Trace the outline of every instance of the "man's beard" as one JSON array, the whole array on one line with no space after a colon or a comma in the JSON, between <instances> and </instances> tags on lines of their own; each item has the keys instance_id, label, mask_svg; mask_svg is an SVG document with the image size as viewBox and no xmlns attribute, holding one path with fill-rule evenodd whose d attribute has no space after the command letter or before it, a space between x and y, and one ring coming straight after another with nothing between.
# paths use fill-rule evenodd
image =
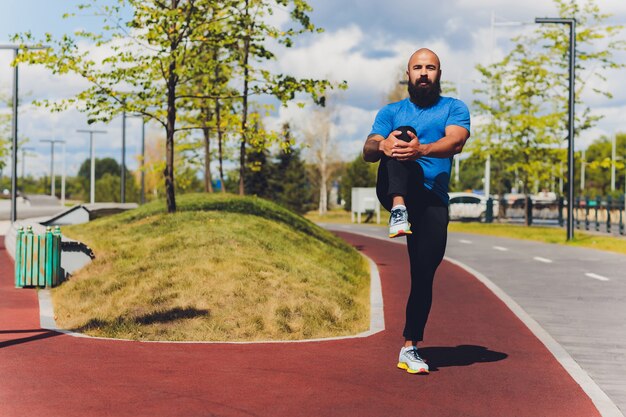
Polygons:
<instances>
[{"instance_id":1,"label":"man's beard","mask_svg":"<svg viewBox=\"0 0 626 417\"><path fill-rule=\"evenodd\" d=\"M410 81L408 84L408 91L411 101L419 107L427 108L436 104L440 98L441 92L441 88L439 76L436 81L425 86L416 85L421 81L418 78L413 85Z\"/></svg>"}]
</instances>

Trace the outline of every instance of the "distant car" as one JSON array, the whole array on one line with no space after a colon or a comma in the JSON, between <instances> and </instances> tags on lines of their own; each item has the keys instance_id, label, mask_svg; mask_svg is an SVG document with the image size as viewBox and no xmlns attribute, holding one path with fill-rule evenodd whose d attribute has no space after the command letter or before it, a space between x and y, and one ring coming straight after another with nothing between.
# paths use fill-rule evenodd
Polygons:
<instances>
[{"instance_id":1,"label":"distant car","mask_svg":"<svg viewBox=\"0 0 626 417\"><path fill-rule=\"evenodd\" d=\"M485 196L473 193L463 192L453 192L449 194L449 215L451 220L476 220L484 222L486 218L487 200ZM496 217L498 213L498 203L497 199L493 199L493 216Z\"/></svg>"}]
</instances>

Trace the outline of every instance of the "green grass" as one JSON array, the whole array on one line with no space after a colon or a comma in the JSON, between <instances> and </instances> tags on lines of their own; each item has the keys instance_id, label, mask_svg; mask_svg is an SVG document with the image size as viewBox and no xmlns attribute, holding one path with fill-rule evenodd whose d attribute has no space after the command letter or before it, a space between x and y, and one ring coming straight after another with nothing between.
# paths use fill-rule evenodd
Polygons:
<instances>
[{"instance_id":1,"label":"green grass","mask_svg":"<svg viewBox=\"0 0 626 417\"><path fill-rule=\"evenodd\" d=\"M449 231L456 232L471 233L537 241L548 243L562 244L615 252L623 254L626 254L626 239L622 238L587 233L576 230L574 232L574 238L571 242L566 240L566 233L564 229L560 228L534 226L528 227L520 225L495 224L487 224L472 222L451 222L449 226Z\"/></svg>"},{"instance_id":2,"label":"green grass","mask_svg":"<svg viewBox=\"0 0 626 417\"><path fill-rule=\"evenodd\" d=\"M450 222L449 231L453 232L472 233L536 241L547 243L563 244L626 254L626 239L582 232L577 229L574 233L575 239L570 242L566 241L566 234L564 229L551 227L512 225L495 223L489 224L474 222ZM305 217L312 221L323 223L351 223L350 213L344 210L333 210L325 216L321 216L316 212L308 212ZM381 226L386 227L387 217L381 212Z\"/></svg>"},{"instance_id":3,"label":"green grass","mask_svg":"<svg viewBox=\"0 0 626 417\"><path fill-rule=\"evenodd\" d=\"M201 194L180 196L177 200L178 212L166 215L163 201L151 203L138 209L84 224L63 228L63 234L84 242L94 249L96 260L52 292L57 322L60 327L98 336L144 340L288 340L354 334L367 329L369 324L369 270L366 262L352 247L307 220L265 200L249 197Z\"/></svg>"}]
</instances>

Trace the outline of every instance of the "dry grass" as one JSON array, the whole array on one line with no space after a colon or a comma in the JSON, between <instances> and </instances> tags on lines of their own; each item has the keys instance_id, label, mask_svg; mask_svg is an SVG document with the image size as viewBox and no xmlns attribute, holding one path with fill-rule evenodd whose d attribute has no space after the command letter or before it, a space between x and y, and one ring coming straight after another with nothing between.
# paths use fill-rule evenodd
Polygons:
<instances>
[{"instance_id":1,"label":"dry grass","mask_svg":"<svg viewBox=\"0 0 626 417\"><path fill-rule=\"evenodd\" d=\"M59 327L84 332L91 335L142 340L270 340L299 339L354 334L367 329L369 322L369 271L364 259L353 249L338 239L304 220L261 201L263 216L205 209L216 202L206 195L178 199L180 211L172 215L161 213L157 202L133 212L63 229L64 234L85 242L94 249L97 259L52 293ZM223 196L217 198L223 207L232 198L237 211L248 203L254 212L257 201ZM298 229L311 227L309 234ZM283 220L267 219L279 215Z\"/></svg>"}]
</instances>

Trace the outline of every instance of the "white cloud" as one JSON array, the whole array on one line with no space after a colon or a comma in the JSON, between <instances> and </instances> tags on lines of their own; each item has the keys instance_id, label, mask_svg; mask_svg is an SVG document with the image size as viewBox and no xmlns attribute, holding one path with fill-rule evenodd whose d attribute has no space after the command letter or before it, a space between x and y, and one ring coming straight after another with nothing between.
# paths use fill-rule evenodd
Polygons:
<instances>
[{"instance_id":1,"label":"white cloud","mask_svg":"<svg viewBox=\"0 0 626 417\"><path fill-rule=\"evenodd\" d=\"M494 49L491 38L490 21L492 12L496 13L499 23L506 20L532 22L536 16L552 16L557 12L552 2L543 0L516 2L508 0L443 0L429 21L422 22L411 17L413 4L402 0L391 0L382 7L379 2L355 0L339 3L329 0L311 0L311 4L316 11L311 16L315 24L328 29L323 34L306 36L292 48L280 49L277 61L269 64L270 68L300 77L313 78L329 78L337 82L347 80L350 89L342 94L336 106L336 129L339 151L347 159L352 159L360 150L378 109L382 107L385 94L397 81L398 69L404 65L412 52L419 47L429 47L438 53L442 62L444 79L458 84L462 99L469 103L477 75L474 68L478 62L487 65L494 59L501 59L511 46L508 39L522 31L531 30L536 26L497 27L494 32L496 40ZM74 110L60 115L26 105L32 98L69 96L87 86L79 76L54 77L44 68L22 65L20 69L20 86L23 104L20 116L20 134L29 137L41 156L28 158L28 169L38 173L48 172L48 149L38 140L54 138L68 140L68 165L74 167L87 157L87 136L74 131L86 127L86 117ZM621 120L626 109L626 91L623 87L624 69L607 72L607 81L594 84L616 94L613 101L587 92L583 98L595 113L606 116L596 128L582 134L576 146L586 146L599 135L611 134L622 127ZM98 151L103 156L119 157L121 142L121 123L118 118L106 126L97 126L110 132L98 138ZM300 109L291 105L280 109L265 123L278 131L283 121L291 120L293 124L304 123L311 108ZM10 66L11 52L0 52L0 92L10 98L12 74ZM626 1L597 0L602 11L616 14L609 21L617 23L626 21ZM132 153L137 150L140 131L139 120L129 119L128 123L129 147L128 164L134 164ZM270 23L282 27L289 22L286 10L277 9ZM620 62L626 62L626 53L615 55ZM107 51L101 50L97 54L103 55ZM626 39L624 32L620 39Z\"/></svg>"}]
</instances>

